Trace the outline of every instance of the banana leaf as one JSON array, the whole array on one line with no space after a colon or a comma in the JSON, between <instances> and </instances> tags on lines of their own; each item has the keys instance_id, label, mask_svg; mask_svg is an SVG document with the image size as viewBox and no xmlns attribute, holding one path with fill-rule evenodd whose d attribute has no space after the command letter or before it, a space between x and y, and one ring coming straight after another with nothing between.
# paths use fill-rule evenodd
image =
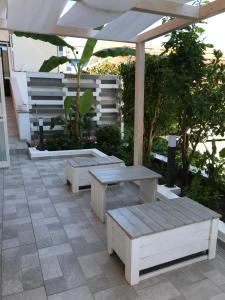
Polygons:
<instances>
[{"instance_id":1,"label":"banana leaf","mask_svg":"<svg viewBox=\"0 0 225 300\"><path fill-rule=\"evenodd\" d=\"M39 40L45 42L47 42L53 45L58 46L67 47L73 50L74 50L74 47L67 43L61 38L57 36L53 35L41 34L25 32L18 31L14 31L14 34L19 37L22 37L31 38L35 40Z\"/></svg>"},{"instance_id":2,"label":"banana leaf","mask_svg":"<svg viewBox=\"0 0 225 300\"><path fill-rule=\"evenodd\" d=\"M83 116L90 112L93 104L93 93L90 91L88 90L84 92L80 99L79 112L82 116Z\"/></svg>"},{"instance_id":3,"label":"banana leaf","mask_svg":"<svg viewBox=\"0 0 225 300\"><path fill-rule=\"evenodd\" d=\"M68 58L64 56L59 56L61 57L55 56L50 57L48 60L45 60L39 70L41 72L49 72L54 69L60 65L61 65L67 62L71 62L71 59Z\"/></svg>"},{"instance_id":4,"label":"banana leaf","mask_svg":"<svg viewBox=\"0 0 225 300\"><path fill-rule=\"evenodd\" d=\"M125 47L117 47L113 48L109 48L98 51L92 54L95 56L103 58L109 57L126 56L135 56L136 54L135 49L133 49Z\"/></svg>"}]
</instances>

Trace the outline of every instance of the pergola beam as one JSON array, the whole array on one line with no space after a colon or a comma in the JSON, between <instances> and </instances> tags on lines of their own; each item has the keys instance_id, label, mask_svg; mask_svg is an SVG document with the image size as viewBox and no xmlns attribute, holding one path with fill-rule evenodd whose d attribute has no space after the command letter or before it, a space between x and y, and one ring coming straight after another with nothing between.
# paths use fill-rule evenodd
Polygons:
<instances>
[{"instance_id":1,"label":"pergola beam","mask_svg":"<svg viewBox=\"0 0 225 300\"><path fill-rule=\"evenodd\" d=\"M184 18L191 19L198 19L199 15L199 7L189 5L171 1L165 1L157 0L159 1L151 0L143 0L132 10L148 13L156 14L164 16L168 16Z\"/></svg>"},{"instance_id":2,"label":"pergola beam","mask_svg":"<svg viewBox=\"0 0 225 300\"><path fill-rule=\"evenodd\" d=\"M141 34L140 34L131 40L133 42L145 42L164 35L174 30L176 30L184 27L193 23L193 20L188 19L190 20L185 19L177 18L159 26L155 28L149 30ZM225 11L225 1L223 0L215 0L215 1L203 6L199 7L199 18L195 21L198 21L203 20L221 13Z\"/></svg>"}]
</instances>

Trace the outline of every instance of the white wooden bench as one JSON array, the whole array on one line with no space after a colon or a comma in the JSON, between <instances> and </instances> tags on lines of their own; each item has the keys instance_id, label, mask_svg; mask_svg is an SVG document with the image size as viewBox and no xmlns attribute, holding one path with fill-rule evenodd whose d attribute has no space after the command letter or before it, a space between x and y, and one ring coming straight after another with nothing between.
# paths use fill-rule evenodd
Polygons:
<instances>
[{"instance_id":1,"label":"white wooden bench","mask_svg":"<svg viewBox=\"0 0 225 300\"><path fill-rule=\"evenodd\" d=\"M79 192L79 187L90 186L91 184L90 175L88 171L93 168L103 168L101 169L116 167L124 166L124 162L114 156L106 156L104 157L77 157L73 159L69 160L66 161L65 166L65 177L68 182L71 183L72 188L72 192L75 193Z\"/></svg>"},{"instance_id":2,"label":"white wooden bench","mask_svg":"<svg viewBox=\"0 0 225 300\"><path fill-rule=\"evenodd\" d=\"M156 199L157 185L158 179L162 176L149 169L142 166L132 166L128 167L121 168L99 169L93 169L88 171L91 175L91 205L93 210L100 220L104 222L105 218L106 208L106 189L109 184L120 183L130 181L139 181L140 187L139 198L142 203L149 201L155 201Z\"/></svg>"},{"instance_id":3,"label":"white wooden bench","mask_svg":"<svg viewBox=\"0 0 225 300\"><path fill-rule=\"evenodd\" d=\"M110 255L115 251L125 265L125 276L130 285L138 284L140 280L157 275L198 261L215 258L218 229L219 214L211 210L188 198L178 198L165 201L157 201L140 205L111 210L107 212L107 226L108 252Z\"/></svg>"}]
</instances>

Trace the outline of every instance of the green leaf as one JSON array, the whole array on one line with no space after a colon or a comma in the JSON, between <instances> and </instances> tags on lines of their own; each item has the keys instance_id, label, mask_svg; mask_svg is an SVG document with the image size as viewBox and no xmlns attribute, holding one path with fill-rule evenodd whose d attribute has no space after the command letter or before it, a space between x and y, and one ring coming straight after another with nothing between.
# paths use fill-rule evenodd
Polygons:
<instances>
[{"instance_id":1,"label":"green leaf","mask_svg":"<svg viewBox=\"0 0 225 300\"><path fill-rule=\"evenodd\" d=\"M79 62L80 67L82 68L82 66L89 62L90 59L93 54L94 49L97 42L97 40L93 39L88 39L85 45L81 58Z\"/></svg>"},{"instance_id":2,"label":"green leaf","mask_svg":"<svg viewBox=\"0 0 225 300\"><path fill-rule=\"evenodd\" d=\"M65 119L67 123L68 117L72 107L73 99L71 96L67 96L64 101L64 107Z\"/></svg>"},{"instance_id":3,"label":"green leaf","mask_svg":"<svg viewBox=\"0 0 225 300\"><path fill-rule=\"evenodd\" d=\"M56 116L58 117L51 118L50 127L50 129L52 129L57 125L61 125L62 127L65 123L62 117L60 116Z\"/></svg>"},{"instance_id":4,"label":"green leaf","mask_svg":"<svg viewBox=\"0 0 225 300\"><path fill-rule=\"evenodd\" d=\"M135 56L135 50L130 48L124 47L116 47L114 48L110 48L101 50L94 53L93 55L99 57L104 58L109 57L126 56Z\"/></svg>"},{"instance_id":5,"label":"green leaf","mask_svg":"<svg viewBox=\"0 0 225 300\"><path fill-rule=\"evenodd\" d=\"M22 37L31 38L35 40L39 40L45 42L47 42L56 46L68 47L69 48L73 50L74 50L74 47L67 43L63 39L59 37L54 35L40 34L25 32L15 31L14 34L19 37Z\"/></svg>"},{"instance_id":6,"label":"green leaf","mask_svg":"<svg viewBox=\"0 0 225 300\"><path fill-rule=\"evenodd\" d=\"M85 114L89 113L92 107L93 101L93 93L90 91L88 90L84 92L80 99L79 113L84 116Z\"/></svg>"},{"instance_id":7,"label":"green leaf","mask_svg":"<svg viewBox=\"0 0 225 300\"><path fill-rule=\"evenodd\" d=\"M67 62L71 62L71 59L68 58L64 56L59 56L61 57L55 56L50 57L48 60L45 60L39 70L41 72L49 72L54 69L60 65L61 65Z\"/></svg>"},{"instance_id":8,"label":"green leaf","mask_svg":"<svg viewBox=\"0 0 225 300\"><path fill-rule=\"evenodd\" d=\"M219 153L219 154L221 158L225 158L225 148L223 148Z\"/></svg>"}]
</instances>

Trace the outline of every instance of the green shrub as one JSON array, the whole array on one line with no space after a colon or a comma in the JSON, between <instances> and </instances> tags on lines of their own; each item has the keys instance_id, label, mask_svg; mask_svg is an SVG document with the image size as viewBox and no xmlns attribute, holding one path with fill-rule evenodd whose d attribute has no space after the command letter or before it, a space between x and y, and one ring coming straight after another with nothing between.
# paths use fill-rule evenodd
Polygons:
<instances>
[{"instance_id":1,"label":"green shrub","mask_svg":"<svg viewBox=\"0 0 225 300\"><path fill-rule=\"evenodd\" d=\"M58 150L69 150L78 149L82 148L82 146L77 138L71 138L71 136L62 132L55 132L55 133L51 135L46 138L46 146L47 150L51 151Z\"/></svg>"},{"instance_id":2,"label":"green shrub","mask_svg":"<svg viewBox=\"0 0 225 300\"><path fill-rule=\"evenodd\" d=\"M121 135L120 130L118 127L111 125L110 125L98 129L96 132L96 137L97 145L98 149L104 152L108 155L117 155L121 145Z\"/></svg>"},{"instance_id":3,"label":"green shrub","mask_svg":"<svg viewBox=\"0 0 225 300\"><path fill-rule=\"evenodd\" d=\"M191 184L187 192L186 193L187 196L200 203L212 209L217 210L219 206L219 194L215 187L211 187L208 183L208 180L199 175L195 175L195 176L192 180Z\"/></svg>"},{"instance_id":4,"label":"green shrub","mask_svg":"<svg viewBox=\"0 0 225 300\"><path fill-rule=\"evenodd\" d=\"M166 139L161 137L156 137L153 141L152 152L166 156L168 155L168 143Z\"/></svg>"}]
</instances>

